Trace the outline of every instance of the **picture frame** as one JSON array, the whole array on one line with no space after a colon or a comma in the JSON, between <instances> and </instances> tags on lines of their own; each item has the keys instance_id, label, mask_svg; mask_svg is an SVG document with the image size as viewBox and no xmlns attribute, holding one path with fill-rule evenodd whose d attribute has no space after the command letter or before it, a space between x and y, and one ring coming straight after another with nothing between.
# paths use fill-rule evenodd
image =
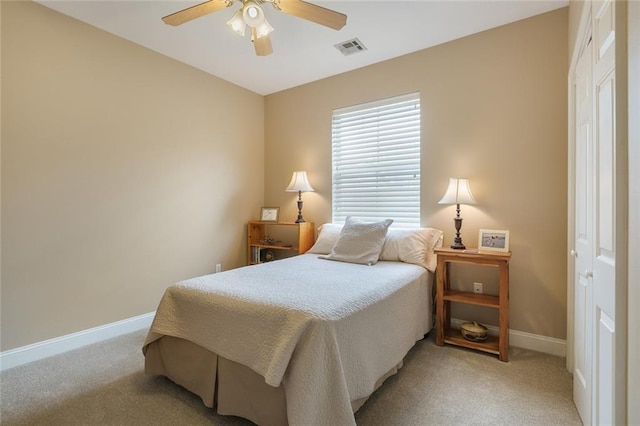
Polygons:
<instances>
[{"instance_id":1,"label":"picture frame","mask_svg":"<svg viewBox=\"0 0 640 426\"><path fill-rule=\"evenodd\" d=\"M509 230L479 229L478 249L484 251L490 251L509 252Z\"/></svg>"},{"instance_id":2,"label":"picture frame","mask_svg":"<svg viewBox=\"0 0 640 426\"><path fill-rule=\"evenodd\" d=\"M279 220L279 207L261 207L260 221L265 222L278 222Z\"/></svg>"}]
</instances>

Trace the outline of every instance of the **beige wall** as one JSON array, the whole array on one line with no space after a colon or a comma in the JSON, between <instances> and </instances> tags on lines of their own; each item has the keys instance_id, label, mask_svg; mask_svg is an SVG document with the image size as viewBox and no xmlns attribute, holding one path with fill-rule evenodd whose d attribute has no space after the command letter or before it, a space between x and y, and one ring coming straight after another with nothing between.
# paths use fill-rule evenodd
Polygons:
<instances>
[{"instance_id":1,"label":"beige wall","mask_svg":"<svg viewBox=\"0 0 640 426\"><path fill-rule=\"evenodd\" d=\"M438 206L449 176L469 176L479 205L463 208L463 237L468 246L476 245L478 228L510 229L513 255L511 278L511 328L558 338L565 336L566 134L567 10L560 10L264 98L31 2L2 2L2 226L1 349L5 350L153 311L165 287L177 280L214 271L215 262L228 269L244 263L244 221L255 216L260 204L281 206L281 220L296 218L295 194L283 192L293 170L306 169L317 192L304 194L306 218L319 224L331 220L330 130L332 109L408 92L421 91L423 115L422 225L442 228L451 243L453 207ZM462 310L457 316L493 321L488 313ZM258 125L248 128L238 122L247 111ZM457 277L458 285L468 285L474 277L464 270ZM482 274L486 289L491 290L493 274Z\"/></svg>"},{"instance_id":2,"label":"beige wall","mask_svg":"<svg viewBox=\"0 0 640 426\"><path fill-rule=\"evenodd\" d=\"M213 272L217 262L226 269L244 264L244 222L256 215L263 198L264 98L161 55L30 2L2 2L2 282L1 293L2 351L154 311L165 287L180 279ZM255 124L249 127L240 121L248 114Z\"/></svg>"},{"instance_id":3,"label":"beige wall","mask_svg":"<svg viewBox=\"0 0 640 426\"><path fill-rule=\"evenodd\" d=\"M422 225L444 229L446 245L452 242L454 207L436 204L444 193L449 176L469 177L478 206L463 206L463 240L469 246L477 246L478 228L507 229L511 234L511 328L518 330L561 339L566 337L566 223L567 135L568 9L564 8L402 57L271 95L266 97L265 203L281 207L281 218L292 220L296 217L295 195L284 191L293 170L306 169L316 193L304 193L304 217L319 224L331 220L331 115L333 109L410 92L420 92L422 108ZM471 288L473 280L483 280L487 291L495 289L495 274L472 275L468 269L456 275L456 286ZM496 324L493 312L464 307L453 311L454 316Z\"/></svg>"}]
</instances>

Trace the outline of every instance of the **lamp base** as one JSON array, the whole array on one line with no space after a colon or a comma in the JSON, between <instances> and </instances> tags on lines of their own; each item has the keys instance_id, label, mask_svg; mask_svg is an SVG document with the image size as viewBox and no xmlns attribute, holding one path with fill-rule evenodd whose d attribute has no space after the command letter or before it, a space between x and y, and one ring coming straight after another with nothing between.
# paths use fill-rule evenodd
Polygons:
<instances>
[{"instance_id":1,"label":"lamp base","mask_svg":"<svg viewBox=\"0 0 640 426\"><path fill-rule=\"evenodd\" d=\"M457 215L454 219L455 229L456 229L456 233L453 244L451 246L452 249L466 249L465 245L462 243L462 239L460 235L460 231L462 224L462 219L460 216L460 206L458 203L457 208Z\"/></svg>"},{"instance_id":2,"label":"lamp base","mask_svg":"<svg viewBox=\"0 0 640 426\"><path fill-rule=\"evenodd\" d=\"M303 219L302 212L303 202L301 199L301 192L299 192L299 199L297 202L298 212L297 221L296 219L295 223L303 223L306 221Z\"/></svg>"},{"instance_id":3,"label":"lamp base","mask_svg":"<svg viewBox=\"0 0 640 426\"><path fill-rule=\"evenodd\" d=\"M459 249L463 250L467 248L466 247L461 241L454 241L454 243L449 246L453 249Z\"/></svg>"}]
</instances>

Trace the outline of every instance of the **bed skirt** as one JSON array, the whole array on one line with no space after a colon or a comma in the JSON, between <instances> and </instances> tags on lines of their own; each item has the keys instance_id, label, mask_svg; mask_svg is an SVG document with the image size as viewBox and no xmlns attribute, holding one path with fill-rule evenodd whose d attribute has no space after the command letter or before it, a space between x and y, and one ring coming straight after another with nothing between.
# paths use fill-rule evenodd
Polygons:
<instances>
[{"instance_id":1,"label":"bed skirt","mask_svg":"<svg viewBox=\"0 0 640 426\"><path fill-rule=\"evenodd\" d=\"M164 336L148 345L145 356L145 373L151 375L162 375L200 397L205 406L212 408L216 407L219 414L243 417L263 426L281 426L288 425L286 399L283 384L276 388L266 384L264 378L245 366L220 356L187 340L169 336ZM387 378L396 373L402 366L402 361L377 380L375 389L379 388ZM369 396L350 402L354 413L365 403Z\"/></svg>"}]
</instances>

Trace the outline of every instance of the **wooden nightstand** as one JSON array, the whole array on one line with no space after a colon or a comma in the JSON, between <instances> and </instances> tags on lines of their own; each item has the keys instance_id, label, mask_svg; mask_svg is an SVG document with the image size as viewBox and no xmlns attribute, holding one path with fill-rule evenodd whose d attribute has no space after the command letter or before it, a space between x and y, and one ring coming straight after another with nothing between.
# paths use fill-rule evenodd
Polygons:
<instances>
[{"instance_id":1,"label":"wooden nightstand","mask_svg":"<svg viewBox=\"0 0 640 426\"><path fill-rule=\"evenodd\" d=\"M434 249L438 257L437 267L436 308L437 312L436 331L436 344L442 346L446 343L484 351L498 355L500 360L506 362L508 358L509 284L509 261L511 257L511 252L478 251L473 249L465 250L456 250L448 248ZM498 309L499 319L499 337L489 336L486 341L476 342L465 339L458 329L450 328L451 313L450 302L471 304ZM450 285L449 268L449 263L466 263L497 267L499 268L499 295L497 296L452 290Z\"/></svg>"},{"instance_id":2,"label":"wooden nightstand","mask_svg":"<svg viewBox=\"0 0 640 426\"><path fill-rule=\"evenodd\" d=\"M248 221L247 236L247 262L249 265L256 264L292 255L302 254L311 248L314 243L315 230L313 222L305 222L301 223L289 222L280 222ZM293 235L289 235L287 240L274 243L265 242L265 238L269 235L278 235L283 232L286 234L287 229L293 232ZM271 259L264 259L263 252L275 256Z\"/></svg>"}]
</instances>

